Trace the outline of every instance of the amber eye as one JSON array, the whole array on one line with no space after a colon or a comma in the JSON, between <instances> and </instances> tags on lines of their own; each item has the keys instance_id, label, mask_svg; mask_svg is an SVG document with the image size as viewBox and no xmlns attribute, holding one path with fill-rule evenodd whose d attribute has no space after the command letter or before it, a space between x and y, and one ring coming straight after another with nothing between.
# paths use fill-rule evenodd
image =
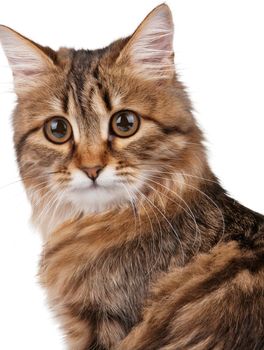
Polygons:
<instances>
[{"instance_id":1,"label":"amber eye","mask_svg":"<svg viewBox=\"0 0 264 350\"><path fill-rule=\"evenodd\" d=\"M53 117L45 122L44 127L44 132L47 139L52 142L58 144L62 144L66 142L71 138L72 134L72 129L70 124L65 118L61 117Z\"/></svg>"},{"instance_id":2,"label":"amber eye","mask_svg":"<svg viewBox=\"0 0 264 350\"><path fill-rule=\"evenodd\" d=\"M111 131L116 135L123 138L132 136L133 135L138 131L140 124L140 118L135 112L128 110L124 110L118 112L114 114L111 120Z\"/></svg>"}]
</instances>

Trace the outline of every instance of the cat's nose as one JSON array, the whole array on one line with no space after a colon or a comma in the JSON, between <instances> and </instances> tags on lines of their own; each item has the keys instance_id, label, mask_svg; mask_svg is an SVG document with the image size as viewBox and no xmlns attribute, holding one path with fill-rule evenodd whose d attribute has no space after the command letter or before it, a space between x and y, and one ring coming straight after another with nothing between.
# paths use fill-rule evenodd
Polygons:
<instances>
[{"instance_id":1,"label":"cat's nose","mask_svg":"<svg viewBox=\"0 0 264 350\"><path fill-rule=\"evenodd\" d=\"M95 181L97 177L98 177L100 172L102 171L103 167L104 166L102 166L97 165L99 166L89 167L83 167L82 169L91 180Z\"/></svg>"}]
</instances>

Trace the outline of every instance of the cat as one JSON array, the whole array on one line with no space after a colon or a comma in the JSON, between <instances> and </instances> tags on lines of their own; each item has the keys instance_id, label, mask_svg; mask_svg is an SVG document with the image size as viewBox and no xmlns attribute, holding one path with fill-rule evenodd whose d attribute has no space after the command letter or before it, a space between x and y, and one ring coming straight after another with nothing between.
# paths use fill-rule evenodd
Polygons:
<instances>
[{"instance_id":1,"label":"cat","mask_svg":"<svg viewBox=\"0 0 264 350\"><path fill-rule=\"evenodd\" d=\"M192 114L191 102L175 71L173 48L173 22L169 7L162 3L148 15L131 36L116 41L105 48L92 51L61 48L56 52L32 41L5 26L0 26L0 40L13 72L17 104L13 115L14 141L19 168L32 209L32 220L43 236L44 243L39 272L40 283L46 290L50 306L58 318L65 335L67 348L71 350L223 350L264 350L264 217L244 207L227 194L208 165L203 135Z\"/></svg>"}]
</instances>

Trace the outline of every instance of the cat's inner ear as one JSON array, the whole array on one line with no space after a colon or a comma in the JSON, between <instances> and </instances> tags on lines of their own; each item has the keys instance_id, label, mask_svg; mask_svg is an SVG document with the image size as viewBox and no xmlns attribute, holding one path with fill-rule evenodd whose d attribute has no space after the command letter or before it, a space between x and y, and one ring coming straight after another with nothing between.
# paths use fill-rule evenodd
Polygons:
<instances>
[{"instance_id":1,"label":"cat's inner ear","mask_svg":"<svg viewBox=\"0 0 264 350\"><path fill-rule=\"evenodd\" d=\"M54 68L55 66L51 58L44 52L44 48L19 34L6 26L0 25L0 41L9 63L13 72L15 86L17 87L20 85L27 85L31 80L35 79L37 75L45 74L48 70Z\"/></svg>"},{"instance_id":2,"label":"cat's inner ear","mask_svg":"<svg viewBox=\"0 0 264 350\"><path fill-rule=\"evenodd\" d=\"M174 32L172 16L170 9L166 4L162 4L154 9L143 21L136 30L126 45L121 52L116 63L121 63L132 68L137 73L144 78L149 79L164 79L172 77L175 71L174 65L173 40L173 36Z\"/></svg>"}]
</instances>

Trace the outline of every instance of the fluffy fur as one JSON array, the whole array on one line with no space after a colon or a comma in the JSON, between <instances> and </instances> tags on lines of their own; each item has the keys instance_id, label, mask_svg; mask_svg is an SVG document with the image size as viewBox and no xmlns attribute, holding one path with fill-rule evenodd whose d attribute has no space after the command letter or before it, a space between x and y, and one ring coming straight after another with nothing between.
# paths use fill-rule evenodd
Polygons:
<instances>
[{"instance_id":1,"label":"fluffy fur","mask_svg":"<svg viewBox=\"0 0 264 350\"><path fill-rule=\"evenodd\" d=\"M193 117L190 101L175 72L172 47L173 31L172 17L168 6L163 4L152 11L140 25L131 37L115 41L106 48L93 51L62 48L57 52L34 43L7 27L0 26L0 39L14 73L14 80L18 101L14 114L14 139L20 172L32 206L32 219L43 235L44 245L40 268L40 280L47 293L50 305L57 316L65 333L68 348L72 350L141 350L264 349L264 256L263 252L264 220L262 216L242 206L227 195L210 169L207 163L202 134ZM109 127L112 116L119 110L131 110L142 116L139 130L131 137L121 138L112 134ZM54 116L62 116L68 120L73 130L73 138L61 145L52 143L46 138L43 129L45 121ZM82 169L99 165L103 168L96 181L96 188Z\"/></svg>"}]
</instances>

